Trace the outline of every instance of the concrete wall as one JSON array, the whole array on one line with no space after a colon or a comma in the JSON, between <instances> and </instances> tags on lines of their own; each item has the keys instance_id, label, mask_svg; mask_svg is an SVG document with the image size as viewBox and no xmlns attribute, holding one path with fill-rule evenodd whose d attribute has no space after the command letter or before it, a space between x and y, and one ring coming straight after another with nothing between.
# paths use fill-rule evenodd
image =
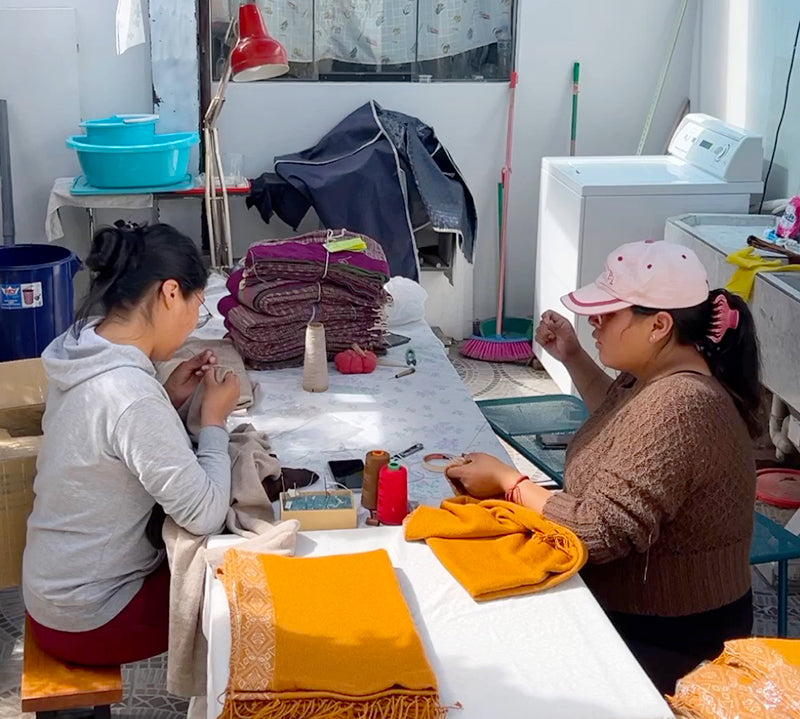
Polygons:
<instances>
[{"instance_id":1,"label":"concrete wall","mask_svg":"<svg viewBox=\"0 0 800 719\"><path fill-rule=\"evenodd\" d=\"M794 38L800 16L800 4L795 0L704 0L702 6L697 80L693 92L700 110L762 134L764 138L765 162L769 159L782 106ZM798 57L793 73L786 112L767 190L767 198L790 197L800 192L800 81L800 61Z\"/></svg>"},{"instance_id":2,"label":"concrete wall","mask_svg":"<svg viewBox=\"0 0 800 719\"><path fill-rule=\"evenodd\" d=\"M275 82L255 84L233 84L229 86L225 108L220 123L222 152L244 155L245 175L255 176L271 168L274 156L299 150L314 144L346 115L372 98L383 106L419 117L434 127L441 142L447 147L465 178L476 201L479 218L479 231L474 272L475 310L480 317L494 314L492 299L496 293L497 233L497 189L504 150L505 123L508 88L503 84L326 83L322 84ZM440 272L422 272L422 282L429 294L427 309L430 322L459 337L469 331L473 314L473 270L458 251L452 286ZM237 257L255 239L288 235L292 231L275 218L266 226L255 210L245 211L243 200L233 199L232 229ZM313 229L316 225L313 217L307 217L301 229Z\"/></svg>"},{"instance_id":3,"label":"concrete wall","mask_svg":"<svg viewBox=\"0 0 800 719\"><path fill-rule=\"evenodd\" d=\"M59 9L72 9L75 23L64 29L75 34L77 58L67 57L64 64L47 49L60 42L49 37L50 27L41 28L46 34L37 38L35 28L27 26L18 28L17 45L0 47L0 97L4 86L18 86L21 79L28 83L31 91L14 91L14 108L9 107L9 114L17 120L11 138L15 214L17 225L17 242L44 242L45 213L50 189L55 177L78 174L80 170L75 154L64 146L64 141L69 135L80 133L79 120L117 113L152 112L152 98L149 44L137 46L118 57L115 47L115 2L107 0L0 0L0 17L11 17L11 12L3 15L2 11L14 9ZM66 235L59 243L85 255L89 245L85 213L81 210L69 209L62 213ZM68 112L61 105L61 94L67 81L78 95L71 98ZM118 217L119 212L99 212L99 221L109 222ZM84 289L84 273L80 273L76 281L79 294ZM36 163L29 160L29 150L36 153ZM139 213L139 217L147 219L150 213ZM15 56L10 60L6 60L6 52Z\"/></svg>"},{"instance_id":4,"label":"concrete wall","mask_svg":"<svg viewBox=\"0 0 800 719\"><path fill-rule=\"evenodd\" d=\"M541 156L568 154L573 61L582 62L577 154L633 154L636 150L682 0L663 0L643 3L639 0L527 0L521 2L518 29L518 87L511 200L508 300L508 315L530 316L533 309L533 277L538 209L539 171ZM308 147L336 122L371 97L388 107L412 114L433 125L465 175L475 197L479 215L479 234L474 269L474 317L483 318L495 315L497 262L496 186L505 148L507 85L469 83L392 85L285 83L231 86L221 123L223 150L244 154L247 173L256 174L270 167L272 156ZM679 43L645 151L662 154L680 106L689 93L697 9L695 0L690 1ZM458 294L426 278L431 319L454 333L469 327ZM270 228L238 208L233 216L238 249L256 238L285 232L278 224ZM458 265L455 281L468 281L469 269ZM449 300L456 304L441 316L436 310Z\"/></svg>"},{"instance_id":5,"label":"concrete wall","mask_svg":"<svg viewBox=\"0 0 800 719\"><path fill-rule=\"evenodd\" d=\"M524 0L520 5L518 32L518 91L511 202L508 301L508 315L531 315L540 161L542 156L568 153L573 61L582 62L577 154L630 154L635 152L682 0L601 0ZM273 155L299 150L315 142L328 128L370 97L391 108L414 114L433 125L469 181L479 210L479 232L472 291L472 270L460 259L455 271L456 293L443 278L427 281L435 323L445 319L454 334L469 328L470 312L481 319L495 314L497 263L496 187L505 147L507 85L458 83L423 85L281 83L231 86L221 123L223 151L244 153L246 173L253 175L270 168ZM114 5L110 0L30 0L25 6L74 7L78 16L80 116L94 117L113 112L146 112L152 109L149 50L144 45L117 57L114 46ZM645 151L662 153L677 112L689 92L697 0L690 0L686 22ZM234 200L234 225L238 250L258 238L286 233L286 227L264 225L254 212L245 215L241 200ZM162 218L188 228L198 228L199 202L186 201L164 204ZM0 0L0 8L21 4L19 0ZM75 225L71 232L78 235L85 226Z\"/></svg>"},{"instance_id":6,"label":"concrete wall","mask_svg":"<svg viewBox=\"0 0 800 719\"><path fill-rule=\"evenodd\" d=\"M532 292L538 212L540 163L542 157L567 155L569 151L573 61L581 63L577 143L577 155L628 155L635 154L673 34L681 0L648 1L634 0L541 0L521 3L519 61L520 79L514 159L514 184L511 203L510 287L509 313L521 315L532 313ZM663 154L675 119L685 98L689 95L697 7L696 0L690 0L673 61L645 148L645 154Z\"/></svg>"}]
</instances>

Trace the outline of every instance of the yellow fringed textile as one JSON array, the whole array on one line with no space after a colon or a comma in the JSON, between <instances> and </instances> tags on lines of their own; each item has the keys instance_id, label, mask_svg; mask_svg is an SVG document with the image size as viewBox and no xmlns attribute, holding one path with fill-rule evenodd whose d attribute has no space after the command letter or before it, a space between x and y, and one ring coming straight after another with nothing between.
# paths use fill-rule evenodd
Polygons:
<instances>
[{"instance_id":1,"label":"yellow fringed textile","mask_svg":"<svg viewBox=\"0 0 800 719\"><path fill-rule=\"evenodd\" d=\"M231 613L231 644L230 677L221 719L442 719L448 711L439 704L437 684L387 553L383 550L358 554L300 558L257 554L230 549L218 573L225 586Z\"/></svg>"},{"instance_id":2,"label":"yellow fringed textile","mask_svg":"<svg viewBox=\"0 0 800 719\"><path fill-rule=\"evenodd\" d=\"M800 716L800 640L789 640L751 638L726 642L722 654L713 662L702 665L678 682L674 696L667 698L677 716L686 719L796 719Z\"/></svg>"},{"instance_id":3,"label":"yellow fringed textile","mask_svg":"<svg viewBox=\"0 0 800 719\"><path fill-rule=\"evenodd\" d=\"M464 495L444 501L439 509L422 505L407 518L405 525L405 537L407 541L425 540L445 567L477 601L481 601L541 591L564 581L580 570L587 561L588 553L584 544L572 531L546 519L536 512L523 506L500 500L478 500Z\"/></svg>"}]
</instances>

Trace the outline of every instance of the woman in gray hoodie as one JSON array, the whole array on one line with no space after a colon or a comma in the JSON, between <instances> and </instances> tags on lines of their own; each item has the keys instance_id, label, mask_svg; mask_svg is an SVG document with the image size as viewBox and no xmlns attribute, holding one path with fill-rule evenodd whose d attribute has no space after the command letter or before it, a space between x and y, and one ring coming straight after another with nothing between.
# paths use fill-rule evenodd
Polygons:
<instances>
[{"instance_id":1,"label":"woman in gray hoodie","mask_svg":"<svg viewBox=\"0 0 800 719\"><path fill-rule=\"evenodd\" d=\"M153 362L169 359L197 325L207 274L195 242L168 225L106 228L96 233L86 264L92 273L90 289L73 328L53 341L41 355L48 377L48 392L34 488L36 502L30 515L23 564L23 594L32 630L42 649L63 660L86 665L106 665L137 661L167 649L169 569L163 552L146 538L147 525L156 503L183 528L198 535L216 533L223 525L230 499L230 470L225 423L239 396L238 379L230 372L222 382L215 381L212 356L206 353L179 365L163 386L157 380ZM202 381L205 386L197 453L193 448L176 410ZM88 319L97 305L103 308L102 318Z\"/></svg>"}]
</instances>

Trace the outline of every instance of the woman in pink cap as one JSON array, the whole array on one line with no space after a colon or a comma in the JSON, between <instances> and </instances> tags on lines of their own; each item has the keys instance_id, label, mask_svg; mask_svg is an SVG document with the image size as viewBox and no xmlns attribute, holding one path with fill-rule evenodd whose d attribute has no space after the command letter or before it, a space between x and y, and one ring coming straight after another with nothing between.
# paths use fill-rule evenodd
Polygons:
<instances>
[{"instance_id":1,"label":"woman in pink cap","mask_svg":"<svg viewBox=\"0 0 800 719\"><path fill-rule=\"evenodd\" d=\"M749 562L756 480L751 438L760 434L760 361L753 319L744 301L724 290L709 290L706 271L691 249L663 241L630 243L612 252L598 281L561 299L574 314L589 316L601 364L621 373L614 382L580 345L570 321L555 312L544 312L535 340L565 366L592 415L569 444L562 492L551 492L528 480L512 467L486 454L472 454L469 463L447 471L475 497L490 497L504 491L507 500L518 502L573 530L588 545L589 562L581 574L628 645L661 692L673 692L675 681L703 660L715 657L728 639L750 635L752 627L752 600Z\"/></svg>"}]
</instances>

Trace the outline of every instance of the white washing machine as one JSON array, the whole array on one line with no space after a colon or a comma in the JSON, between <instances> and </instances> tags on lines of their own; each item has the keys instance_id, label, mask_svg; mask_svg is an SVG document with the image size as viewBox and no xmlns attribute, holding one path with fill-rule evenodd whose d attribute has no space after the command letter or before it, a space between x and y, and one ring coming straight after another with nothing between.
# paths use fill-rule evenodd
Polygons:
<instances>
[{"instance_id":1,"label":"white washing machine","mask_svg":"<svg viewBox=\"0 0 800 719\"><path fill-rule=\"evenodd\" d=\"M752 195L762 191L763 150L761 137L702 114L690 114L684 118L671 140L668 155L542 158L534 307L536 319L547 309L554 309L575 322L576 317L567 311L559 301L562 296L596 279L602 270L606 256L616 247L624 243L648 239L662 239L667 217L690 212L717 213L748 213ZM563 393L574 393L574 388L564 367L534 343L534 352ZM582 345L596 358L590 327L586 318L577 318L576 326Z\"/></svg>"}]
</instances>

